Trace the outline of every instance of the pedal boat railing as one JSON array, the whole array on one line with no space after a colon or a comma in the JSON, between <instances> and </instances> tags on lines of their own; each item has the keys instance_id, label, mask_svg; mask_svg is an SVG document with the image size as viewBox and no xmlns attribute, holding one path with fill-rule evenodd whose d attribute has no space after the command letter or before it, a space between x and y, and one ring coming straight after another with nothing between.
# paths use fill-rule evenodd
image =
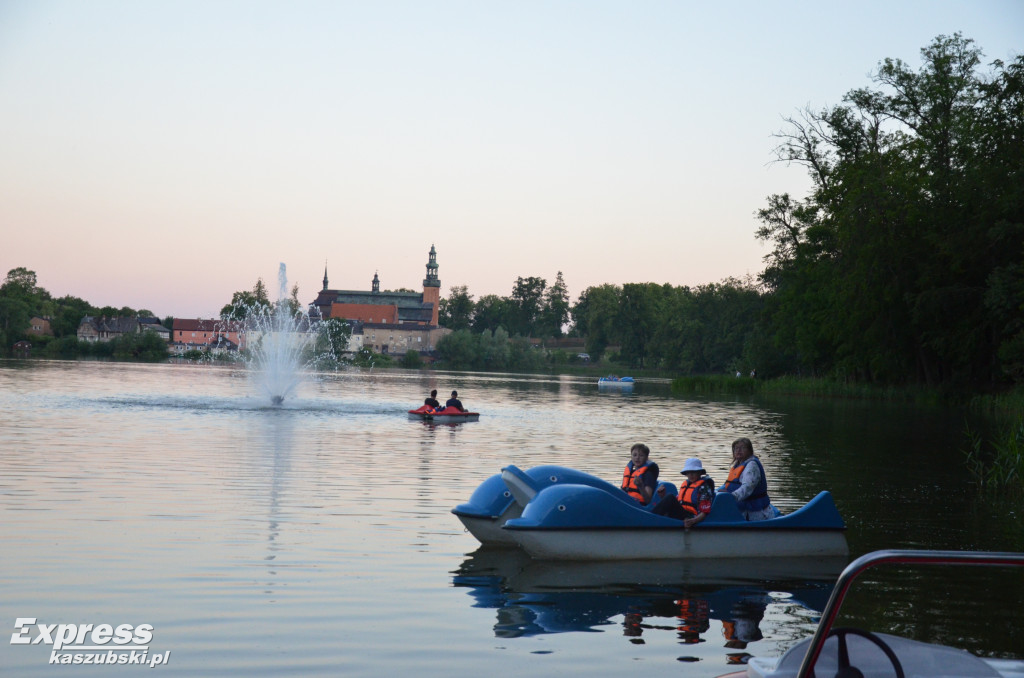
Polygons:
<instances>
[{"instance_id":1,"label":"pedal boat railing","mask_svg":"<svg viewBox=\"0 0 1024 678\"><path fill-rule=\"evenodd\" d=\"M880 550L863 555L851 562L840 574L797 674L797 678L812 678L815 664L829 635L844 599L854 580L866 570L883 565L956 565L979 566L1024 566L1024 553L967 551L915 550Z\"/></svg>"}]
</instances>

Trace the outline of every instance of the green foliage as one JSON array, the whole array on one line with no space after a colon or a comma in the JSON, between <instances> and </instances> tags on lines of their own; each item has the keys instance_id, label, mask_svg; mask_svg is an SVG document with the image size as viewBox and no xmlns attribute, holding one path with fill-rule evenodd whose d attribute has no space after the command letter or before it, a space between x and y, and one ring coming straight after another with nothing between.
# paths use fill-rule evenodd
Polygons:
<instances>
[{"instance_id":1,"label":"green foliage","mask_svg":"<svg viewBox=\"0 0 1024 678\"><path fill-rule=\"evenodd\" d=\"M542 338L557 338L563 336L563 326L569 322L570 314L570 306L567 288L561 271L558 271L556 281L544 294L544 299L537 316L536 325L531 335Z\"/></svg>"},{"instance_id":2,"label":"green foliage","mask_svg":"<svg viewBox=\"0 0 1024 678\"><path fill-rule=\"evenodd\" d=\"M93 307L86 301L71 295L54 300L54 311L51 315L50 322L52 331L56 337L76 337L78 328L83 318L88 315L95 315Z\"/></svg>"},{"instance_id":3,"label":"green foliage","mask_svg":"<svg viewBox=\"0 0 1024 678\"><path fill-rule=\"evenodd\" d=\"M166 359L168 354L168 347L166 342L154 332L145 331L138 333L124 334L104 344L110 348L112 356L118 359L154 362Z\"/></svg>"},{"instance_id":4,"label":"green foliage","mask_svg":"<svg viewBox=\"0 0 1024 678\"><path fill-rule=\"evenodd\" d=\"M436 345L442 364L451 369L473 369L478 362L479 343L474 334L468 330L457 330L441 338Z\"/></svg>"},{"instance_id":5,"label":"green foliage","mask_svg":"<svg viewBox=\"0 0 1024 678\"><path fill-rule=\"evenodd\" d=\"M508 333L504 328L500 327L492 332L484 332L473 337L475 344L469 354L473 360L471 366L478 369L500 371L508 369L510 364L511 350Z\"/></svg>"},{"instance_id":6,"label":"green foliage","mask_svg":"<svg viewBox=\"0 0 1024 678\"><path fill-rule=\"evenodd\" d=\"M331 356L336 360L340 360L347 351L351 335L351 327L349 323L337 318L330 318L319 325L315 349L318 354L326 354Z\"/></svg>"},{"instance_id":7,"label":"green foliage","mask_svg":"<svg viewBox=\"0 0 1024 678\"><path fill-rule=\"evenodd\" d=\"M224 320L243 321L250 312L270 314L271 305L263 279L259 277L252 291L239 291L234 293L230 302L220 309L220 317ZM289 302L294 312L300 307L297 297L298 291L297 286L292 289L292 298Z\"/></svg>"},{"instance_id":8,"label":"green foliage","mask_svg":"<svg viewBox=\"0 0 1024 678\"><path fill-rule=\"evenodd\" d=\"M401 359L399 364L402 368L411 369L418 369L422 368L424 363L418 351L412 349L408 349Z\"/></svg>"},{"instance_id":9,"label":"green foliage","mask_svg":"<svg viewBox=\"0 0 1024 678\"><path fill-rule=\"evenodd\" d=\"M40 355L44 357L68 359L77 357L88 353L88 344L85 342L80 342L75 335L66 335L52 340L48 342L41 348Z\"/></svg>"},{"instance_id":10,"label":"green foliage","mask_svg":"<svg viewBox=\"0 0 1024 678\"><path fill-rule=\"evenodd\" d=\"M0 286L0 347L5 352L9 351L11 346L25 336L24 332L29 326L32 315L37 313L43 302L49 299L49 294L37 286L36 273L23 267L18 267L9 271L4 281Z\"/></svg>"},{"instance_id":11,"label":"green foliage","mask_svg":"<svg viewBox=\"0 0 1024 678\"><path fill-rule=\"evenodd\" d=\"M968 428L965 432L969 447L965 450L966 463L972 475L982 488L993 493L1010 494L1018 498L1024 491L1024 416L1018 415L1017 419L1009 423L987 444L980 435Z\"/></svg>"},{"instance_id":12,"label":"green foliage","mask_svg":"<svg viewBox=\"0 0 1024 678\"><path fill-rule=\"evenodd\" d=\"M355 354L352 360L352 364L359 367L373 368L374 367L391 367L394 361L389 357L382 354L376 353L369 347L363 345Z\"/></svg>"},{"instance_id":13,"label":"green foliage","mask_svg":"<svg viewBox=\"0 0 1024 678\"><path fill-rule=\"evenodd\" d=\"M616 324L622 288L614 285L605 284L587 288L580 296L572 311L575 332L586 338L586 350L595 362L600 361L609 345L618 340Z\"/></svg>"},{"instance_id":14,"label":"green foliage","mask_svg":"<svg viewBox=\"0 0 1024 678\"><path fill-rule=\"evenodd\" d=\"M470 328L473 318L475 305L465 286L451 287L449 297L439 301L439 322L440 326L455 330L466 329Z\"/></svg>"},{"instance_id":15,"label":"green foliage","mask_svg":"<svg viewBox=\"0 0 1024 678\"><path fill-rule=\"evenodd\" d=\"M577 357L575 352L571 354L564 350L560 349L550 350L548 354L548 363L555 366L561 366L568 365L570 362L577 363L581 362Z\"/></svg>"},{"instance_id":16,"label":"green foliage","mask_svg":"<svg viewBox=\"0 0 1024 678\"><path fill-rule=\"evenodd\" d=\"M811 192L800 202L787 195L770 196L768 206L759 212L758 238L773 246L761 278L770 294L761 326L783 358L778 365L803 374L826 375L879 384L919 383L964 388L1024 377L1024 340L1024 270L1019 263L1024 252L1024 144L1024 57L1007 66L995 61L993 78L978 76L981 52L959 34L939 37L922 52L923 65L915 72L899 60L885 59L873 77L876 88L853 89L839 106L790 119L778 151L780 160L805 165L814 183Z\"/></svg>"},{"instance_id":17,"label":"green foliage","mask_svg":"<svg viewBox=\"0 0 1024 678\"><path fill-rule=\"evenodd\" d=\"M478 333L491 332L503 327L506 331L512 326L514 309L511 300L495 295L486 295L479 299L474 310L472 325L472 331Z\"/></svg>"},{"instance_id":18,"label":"green foliage","mask_svg":"<svg viewBox=\"0 0 1024 678\"><path fill-rule=\"evenodd\" d=\"M475 334L467 330L460 330L442 337L437 346L441 364L448 369L457 369L499 371L535 371L543 369L547 366L547 353L523 337L510 337L502 327L492 332Z\"/></svg>"},{"instance_id":19,"label":"green foliage","mask_svg":"<svg viewBox=\"0 0 1024 678\"><path fill-rule=\"evenodd\" d=\"M617 345L621 348L615 360L635 369L651 367L679 373L713 374L743 366L744 373L758 364L747 360L754 355L748 347L757 345L757 325L764 303L762 293L749 281L728 279L719 283L701 286L695 289L652 284L627 284L621 287L605 285L585 289L573 309L574 332L586 336L586 350L596 362L603 358L608 347Z\"/></svg>"},{"instance_id":20,"label":"green foliage","mask_svg":"<svg viewBox=\"0 0 1024 678\"><path fill-rule=\"evenodd\" d=\"M531 336L536 327L542 308L547 283L544 279L532 276L527 278L518 277L512 291L511 302L510 323L507 327L509 333L514 335Z\"/></svg>"}]
</instances>

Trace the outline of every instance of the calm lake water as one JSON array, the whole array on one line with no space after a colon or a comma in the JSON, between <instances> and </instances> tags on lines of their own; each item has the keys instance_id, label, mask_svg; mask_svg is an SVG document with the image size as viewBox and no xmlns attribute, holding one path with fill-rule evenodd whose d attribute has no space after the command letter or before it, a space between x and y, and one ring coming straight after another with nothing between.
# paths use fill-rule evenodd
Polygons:
<instances>
[{"instance_id":1,"label":"calm lake water","mask_svg":"<svg viewBox=\"0 0 1024 678\"><path fill-rule=\"evenodd\" d=\"M750 655L776 654L810 633L844 562L759 559L700 563L552 564L531 561L518 552L482 551L449 510L504 465L562 464L617 481L633 442L646 442L668 478L691 456L699 456L719 484L725 478L733 438L750 436L768 472L774 503L787 512L828 488L847 522L851 557L879 548L1021 549L1020 507L980 500L965 476L961 452L964 418L958 413L848 402L681 399L671 395L668 382L640 381L632 394L598 393L596 378L391 371L356 371L311 375L281 409L268 406L241 369L212 366L0 361L0 617L14 635L18 619L35 618L38 624L151 625L149 652L167 662L157 667L52 666L50 645L0 642L0 674L16 676L109 676L151 671L164 676L554 676L577 671L601 677L636 672L715 677ZM984 572L901 572L863 577L868 594L851 608L848 621L1004 656L1024 646L1019 609L1024 587L1019 574ZM409 421L405 410L418 406L432 387L444 394L456 387L466 406L483 414L478 422L451 426ZM965 610L975 615L970 625L957 620Z\"/></svg>"}]
</instances>

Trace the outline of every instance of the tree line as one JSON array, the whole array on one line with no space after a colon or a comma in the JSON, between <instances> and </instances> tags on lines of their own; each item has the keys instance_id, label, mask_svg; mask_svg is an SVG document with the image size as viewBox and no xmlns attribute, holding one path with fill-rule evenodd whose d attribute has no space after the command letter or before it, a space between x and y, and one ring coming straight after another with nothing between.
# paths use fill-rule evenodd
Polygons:
<instances>
[{"instance_id":1,"label":"tree line","mask_svg":"<svg viewBox=\"0 0 1024 678\"><path fill-rule=\"evenodd\" d=\"M770 338L781 370L878 383L984 388L1024 378L1024 56L1008 64L992 61L988 74L980 74L982 53L972 41L957 34L939 37L921 51L922 65L916 72L899 59L884 59L871 78L875 86L851 90L840 105L791 117L779 135L778 160L806 167L814 185L807 196L772 195L758 216L762 224L756 236L774 246L762 275L766 306L758 330Z\"/></svg>"},{"instance_id":2,"label":"tree line","mask_svg":"<svg viewBox=\"0 0 1024 678\"><path fill-rule=\"evenodd\" d=\"M72 358L84 355L144 360L160 359L166 356L166 342L151 332L121 337L113 341L92 343L78 341L77 332L83 318L87 316L100 317L157 317L147 309L136 310L129 307L116 308L111 306L97 307L84 300L74 296L53 297L48 291L38 285L36 273L24 267L19 267L9 271L0 287L0 351L4 355L10 354L13 344L26 339L32 343L34 354L52 357ZM54 336L36 336L27 333L32 317L47 318ZM164 318L162 324L169 329L172 318Z\"/></svg>"}]
</instances>

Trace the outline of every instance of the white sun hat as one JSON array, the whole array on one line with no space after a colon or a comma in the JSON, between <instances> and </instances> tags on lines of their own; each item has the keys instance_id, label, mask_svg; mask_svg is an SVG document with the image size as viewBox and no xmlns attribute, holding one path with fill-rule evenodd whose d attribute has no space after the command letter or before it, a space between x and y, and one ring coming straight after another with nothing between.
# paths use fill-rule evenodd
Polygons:
<instances>
[{"instance_id":1,"label":"white sun hat","mask_svg":"<svg viewBox=\"0 0 1024 678\"><path fill-rule=\"evenodd\" d=\"M681 472L683 474L690 472L704 472L704 470L701 461L697 458L690 458L685 461L684 466Z\"/></svg>"}]
</instances>

